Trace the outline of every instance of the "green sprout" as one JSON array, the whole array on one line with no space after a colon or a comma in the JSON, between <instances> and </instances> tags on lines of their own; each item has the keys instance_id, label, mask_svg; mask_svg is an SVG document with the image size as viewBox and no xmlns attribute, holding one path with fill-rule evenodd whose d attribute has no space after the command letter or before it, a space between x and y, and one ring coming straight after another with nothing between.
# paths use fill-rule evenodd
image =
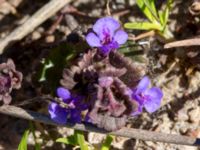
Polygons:
<instances>
[{"instance_id":1,"label":"green sprout","mask_svg":"<svg viewBox=\"0 0 200 150\"><path fill-rule=\"evenodd\" d=\"M19 145L18 146L18 150L27 150L27 142L30 131L27 129L24 133L21 140Z\"/></svg>"},{"instance_id":2,"label":"green sprout","mask_svg":"<svg viewBox=\"0 0 200 150\"><path fill-rule=\"evenodd\" d=\"M171 10L172 6L173 0L168 0L164 10L160 10L158 11L155 6L155 0L136 0L136 2L138 6L146 17L147 17L149 21L143 22L133 22L125 23L124 27L128 29L146 30L152 30L163 37L167 40L173 39L173 35L172 34L169 30L167 25L169 16L169 11Z\"/></svg>"},{"instance_id":3,"label":"green sprout","mask_svg":"<svg viewBox=\"0 0 200 150\"><path fill-rule=\"evenodd\" d=\"M87 141L85 140L84 133L81 131L75 130L75 131L74 135L72 135L66 138L59 138L55 141L61 143L63 143L69 145L77 146L82 150L89 150L89 146Z\"/></svg>"}]
</instances>

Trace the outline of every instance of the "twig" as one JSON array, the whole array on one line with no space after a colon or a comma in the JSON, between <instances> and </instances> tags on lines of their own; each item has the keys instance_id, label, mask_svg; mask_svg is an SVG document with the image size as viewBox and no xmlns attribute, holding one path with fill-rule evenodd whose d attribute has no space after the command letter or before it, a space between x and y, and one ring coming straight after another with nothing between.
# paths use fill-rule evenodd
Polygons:
<instances>
[{"instance_id":1,"label":"twig","mask_svg":"<svg viewBox=\"0 0 200 150\"><path fill-rule=\"evenodd\" d=\"M60 125L54 122L46 115L31 111L22 109L22 108L17 107L13 106L5 105L0 107L0 113L11 116L29 120L34 121L41 122L41 123L53 125L58 126L65 126L79 130L92 132L96 132L105 134L109 134L119 136L144 140L158 142L163 142L177 144L185 145L200 146L200 139L186 136L177 135L160 133L158 132L147 131L139 129L127 128L123 128L119 130L113 132L109 132L102 129L96 127L90 124L75 124L75 125L68 122L66 125Z\"/></svg>"},{"instance_id":2,"label":"twig","mask_svg":"<svg viewBox=\"0 0 200 150\"><path fill-rule=\"evenodd\" d=\"M110 1L111 0L107 0L106 7L106 12L108 16L111 16L110 5L109 7Z\"/></svg>"},{"instance_id":3,"label":"twig","mask_svg":"<svg viewBox=\"0 0 200 150\"><path fill-rule=\"evenodd\" d=\"M130 36L129 39L135 41L149 37L151 37L155 35L156 34L155 31L150 31L143 33L135 37L136 36Z\"/></svg>"},{"instance_id":4,"label":"twig","mask_svg":"<svg viewBox=\"0 0 200 150\"><path fill-rule=\"evenodd\" d=\"M50 28L46 33L48 35L50 35L54 33L57 27L61 22L63 18L64 15L62 14L60 14L56 20Z\"/></svg>"},{"instance_id":5,"label":"twig","mask_svg":"<svg viewBox=\"0 0 200 150\"><path fill-rule=\"evenodd\" d=\"M165 49L176 47L183 47L196 46L200 46L200 38L195 38L193 39L189 39L177 41L166 44L164 46Z\"/></svg>"},{"instance_id":6,"label":"twig","mask_svg":"<svg viewBox=\"0 0 200 150\"><path fill-rule=\"evenodd\" d=\"M31 17L25 23L18 27L13 31L6 37L5 38L0 40L0 54L2 54L5 48L11 44L12 44L17 41L22 39L23 38L28 34L30 33L37 27L53 15L57 12L63 7L71 1L72 0L52 0L40 9Z\"/></svg>"},{"instance_id":7,"label":"twig","mask_svg":"<svg viewBox=\"0 0 200 150\"><path fill-rule=\"evenodd\" d=\"M131 12L129 11L131 10L123 10L112 14L112 16L117 17L121 17Z\"/></svg>"},{"instance_id":8,"label":"twig","mask_svg":"<svg viewBox=\"0 0 200 150\"><path fill-rule=\"evenodd\" d=\"M89 15L84 12L78 10L78 9L71 5L68 5L64 7L61 11L62 14L66 14L66 13L70 14L74 14L82 16L87 16Z\"/></svg>"},{"instance_id":9,"label":"twig","mask_svg":"<svg viewBox=\"0 0 200 150\"><path fill-rule=\"evenodd\" d=\"M159 77L159 81L157 83L156 81L156 86L161 87L161 86L166 84L163 84L167 82L172 79L166 77L170 74L168 73L171 73L179 61L180 60L176 58L174 61L169 67L166 72L162 73Z\"/></svg>"}]
</instances>

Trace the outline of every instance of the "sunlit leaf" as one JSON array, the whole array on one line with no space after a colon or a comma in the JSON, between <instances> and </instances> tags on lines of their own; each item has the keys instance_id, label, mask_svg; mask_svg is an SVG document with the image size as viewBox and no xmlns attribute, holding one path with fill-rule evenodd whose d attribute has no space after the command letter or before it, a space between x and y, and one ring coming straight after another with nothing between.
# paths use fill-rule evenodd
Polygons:
<instances>
[{"instance_id":1,"label":"sunlit leaf","mask_svg":"<svg viewBox=\"0 0 200 150\"><path fill-rule=\"evenodd\" d=\"M78 142L75 136L73 135L71 136L70 136L66 138L59 138L55 141L57 142L62 143L69 145L73 145L74 146L78 145Z\"/></svg>"},{"instance_id":2,"label":"sunlit leaf","mask_svg":"<svg viewBox=\"0 0 200 150\"><path fill-rule=\"evenodd\" d=\"M102 145L101 150L109 150L112 142L113 141L113 137L109 135L108 134Z\"/></svg>"},{"instance_id":3,"label":"sunlit leaf","mask_svg":"<svg viewBox=\"0 0 200 150\"><path fill-rule=\"evenodd\" d=\"M84 137L84 133L81 131L76 130L77 139L81 150L88 150L88 146L87 142L86 142Z\"/></svg>"},{"instance_id":4,"label":"sunlit leaf","mask_svg":"<svg viewBox=\"0 0 200 150\"><path fill-rule=\"evenodd\" d=\"M156 24L148 22L134 22L132 23L125 23L124 26L125 28L130 29L145 30L160 30L163 28L158 24Z\"/></svg>"},{"instance_id":5,"label":"sunlit leaf","mask_svg":"<svg viewBox=\"0 0 200 150\"><path fill-rule=\"evenodd\" d=\"M27 141L29 133L29 130L26 130L23 135L19 145L18 148L18 150L27 150Z\"/></svg>"},{"instance_id":6,"label":"sunlit leaf","mask_svg":"<svg viewBox=\"0 0 200 150\"><path fill-rule=\"evenodd\" d=\"M158 13L159 15L160 22L163 26L165 23L165 15L164 11L159 11Z\"/></svg>"},{"instance_id":7,"label":"sunlit leaf","mask_svg":"<svg viewBox=\"0 0 200 150\"><path fill-rule=\"evenodd\" d=\"M164 12L164 16L163 14L164 22L163 24L165 27L168 21L169 15L169 9L167 7L165 11Z\"/></svg>"},{"instance_id":8,"label":"sunlit leaf","mask_svg":"<svg viewBox=\"0 0 200 150\"><path fill-rule=\"evenodd\" d=\"M84 133L81 131L75 130L74 135L72 135L66 138L59 138L55 141L57 142L71 145L76 146L80 146L80 149L83 150L88 150L88 145L86 141L85 140Z\"/></svg>"},{"instance_id":9,"label":"sunlit leaf","mask_svg":"<svg viewBox=\"0 0 200 150\"><path fill-rule=\"evenodd\" d=\"M155 0L143 0L146 6L150 11L154 18L154 20L155 18L158 22L159 20L157 12L155 5Z\"/></svg>"},{"instance_id":10,"label":"sunlit leaf","mask_svg":"<svg viewBox=\"0 0 200 150\"><path fill-rule=\"evenodd\" d=\"M154 16L152 14L150 9L149 11L149 9L146 5L144 1L145 0L136 0L136 2L138 6L142 11L147 18L152 22L155 22L156 20Z\"/></svg>"},{"instance_id":11,"label":"sunlit leaf","mask_svg":"<svg viewBox=\"0 0 200 150\"><path fill-rule=\"evenodd\" d=\"M42 65L43 63L43 67L41 71L41 76L39 78L40 83L41 82L46 80L46 74L47 70L53 67L54 65L52 61L50 60L43 60Z\"/></svg>"}]
</instances>

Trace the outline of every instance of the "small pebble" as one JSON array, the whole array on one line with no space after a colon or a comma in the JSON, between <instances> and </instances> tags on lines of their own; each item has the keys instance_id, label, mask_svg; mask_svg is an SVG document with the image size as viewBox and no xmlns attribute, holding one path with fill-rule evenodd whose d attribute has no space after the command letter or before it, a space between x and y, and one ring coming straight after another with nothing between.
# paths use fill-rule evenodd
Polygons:
<instances>
[{"instance_id":1,"label":"small pebble","mask_svg":"<svg viewBox=\"0 0 200 150\"><path fill-rule=\"evenodd\" d=\"M198 123L200 120L200 108L198 107L195 108L190 111L189 110L188 116L189 114L189 120L194 123Z\"/></svg>"},{"instance_id":2,"label":"small pebble","mask_svg":"<svg viewBox=\"0 0 200 150\"><path fill-rule=\"evenodd\" d=\"M35 31L32 33L32 40L39 40L37 39L41 38L41 34L39 32Z\"/></svg>"},{"instance_id":3,"label":"small pebble","mask_svg":"<svg viewBox=\"0 0 200 150\"><path fill-rule=\"evenodd\" d=\"M53 43L55 40L55 36L51 35L50 35L48 36L47 36L45 40L47 44L48 43Z\"/></svg>"}]
</instances>

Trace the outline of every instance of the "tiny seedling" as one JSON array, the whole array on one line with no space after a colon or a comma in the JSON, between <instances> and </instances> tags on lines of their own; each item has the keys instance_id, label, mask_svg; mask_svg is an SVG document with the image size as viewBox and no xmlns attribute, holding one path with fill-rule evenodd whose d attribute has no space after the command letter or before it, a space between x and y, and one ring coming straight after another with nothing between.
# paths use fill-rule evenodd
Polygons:
<instances>
[{"instance_id":1,"label":"tiny seedling","mask_svg":"<svg viewBox=\"0 0 200 150\"><path fill-rule=\"evenodd\" d=\"M166 5L164 9L162 10L157 10L155 6L155 0L136 0L136 2L138 6L146 17L147 17L149 21L139 22L132 22L126 23L125 22L124 27L128 29L146 30L152 30L163 37L167 40L169 40L173 38L173 36L171 32L169 30L167 25L169 17L169 13L172 7L173 0L168 0Z\"/></svg>"},{"instance_id":2,"label":"tiny seedling","mask_svg":"<svg viewBox=\"0 0 200 150\"><path fill-rule=\"evenodd\" d=\"M63 143L68 145L79 146L81 150L89 150L89 147L87 141L85 141L84 133L81 131L75 130L75 131L74 135L72 135L66 138L58 138L56 141L56 142Z\"/></svg>"},{"instance_id":3,"label":"tiny seedling","mask_svg":"<svg viewBox=\"0 0 200 150\"><path fill-rule=\"evenodd\" d=\"M27 142L30 131L28 130L26 130L23 135L19 145L18 146L18 150L27 150Z\"/></svg>"}]
</instances>

